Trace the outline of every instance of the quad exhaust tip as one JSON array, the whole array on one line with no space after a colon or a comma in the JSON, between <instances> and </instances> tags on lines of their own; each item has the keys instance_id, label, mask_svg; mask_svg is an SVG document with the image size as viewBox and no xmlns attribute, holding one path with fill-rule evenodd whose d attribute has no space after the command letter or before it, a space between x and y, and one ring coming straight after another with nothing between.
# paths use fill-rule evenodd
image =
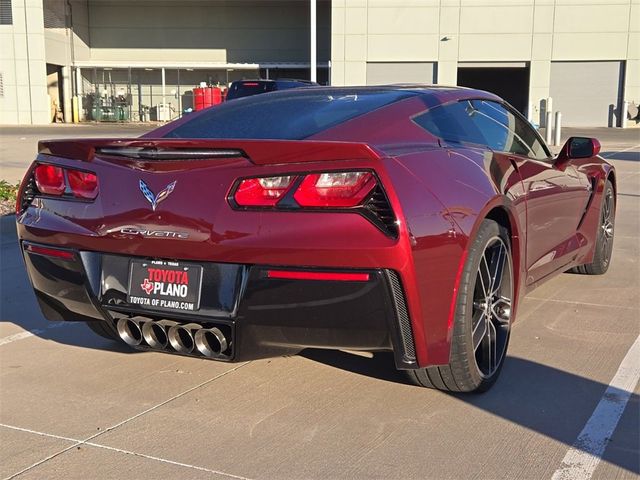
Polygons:
<instances>
[{"instance_id":1,"label":"quad exhaust tip","mask_svg":"<svg viewBox=\"0 0 640 480\"><path fill-rule=\"evenodd\" d=\"M196 323L182 324L175 321L165 319L157 321L144 317L120 318L117 323L117 330L120 337L127 344L134 347L146 344L153 349L162 350L173 350L178 353L187 354L198 353L209 358L219 358L229 349L229 341L221 329L217 327L205 328Z\"/></svg>"},{"instance_id":2,"label":"quad exhaust tip","mask_svg":"<svg viewBox=\"0 0 640 480\"><path fill-rule=\"evenodd\" d=\"M126 343L132 346L137 346L141 344L143 336L140 324L143 320L138 317L134 317L132 318L122 318L117 323L117 330L120 337Z\"/></svg>"},{"instance_id":3,"label":"quad exhaust tip","mask_svg":"<svg viewBox=\"0 0 640 480\"><path fill-rule=\"evenodd\" d=\"M142 328L142 332L144 340L150 347L157 349L164 349L169 345L168 333L168 329L178 324L177 322L166 320L162 320L160 321L148 321L143 324Z\"/></svg>"},{"instance_id":4,"label":"quad exhaust tip","mask_svg":"<svg viewBox=\"0 0 640 480\"><path fill-rule=\"evenodd\" d=\"M182 325L178 324L169 328L168 335L169 342L171 346L176 352L183 353L191 353L195 347L194 331L203 328L197 324L192 324Z\"/></svg>"},{"instance_id":5,"label":"quad exhaust tip","mask_svg":"<svg viewBox=\"0 0 640 480\"><path fill-rule=\"evenodd\" d=\"M200 329L195 332L195 341L198 351L203 355L210 358L214 358L220 356L228 347L228 343L226 338L220 329L215 327L208 329Z\"/></svg>"}]
</instances>

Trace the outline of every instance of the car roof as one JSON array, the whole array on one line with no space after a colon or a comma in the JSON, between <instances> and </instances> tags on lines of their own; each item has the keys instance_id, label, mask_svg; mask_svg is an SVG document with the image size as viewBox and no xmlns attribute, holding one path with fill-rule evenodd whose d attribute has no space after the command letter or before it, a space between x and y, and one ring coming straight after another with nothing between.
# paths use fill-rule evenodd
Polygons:
<instances>
[{"instance_id":1,"label":"car roof","mask_svg":"<svg viewBox=\"0 0 640 480\"><path fill-rule=\"evenodd\" d=\"M317 85L316 83L309 80L298 79L290 78L285 78L269 79L257 78L255 79L247 79L237 80L231 83L257 82L271 83L284 82L295 82L307 84L312 85Z\"/></svg>"},{"instance_id":2,"label":"car roof","mask_svg":"<svg viewBox=\"0 0 640 480\"><path fill-rule=\"evenodd\" d=\"M296 89L276 91L268 94L273 95L301 95L313 93L317 93L323 95L354 95L368 93L381 93L391 91L402 91L430 97L434 105L438 103L446 103L452 101L463 99L483 99L504 102L501 98L494 94L489 92L465 87L456 86L425 84L403 83L399 84L359 86L310 86L304 89Z\"/></svg>"}]
</instances>

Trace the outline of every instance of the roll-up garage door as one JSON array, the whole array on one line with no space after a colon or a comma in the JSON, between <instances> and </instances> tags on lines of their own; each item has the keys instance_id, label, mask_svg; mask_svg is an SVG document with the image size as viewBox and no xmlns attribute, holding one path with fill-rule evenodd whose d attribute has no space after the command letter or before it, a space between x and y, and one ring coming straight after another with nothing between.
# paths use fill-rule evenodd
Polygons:
<instances>
[{"instance_id":1,"label":"roll-up garage door","mask_svg":"<svg viewBox=\"0 0 640 480\"><path fill-rule=\"evenodd\" d=\"M367 85L378 85L404 83L412 83L431 84L436 82L435 76L436 70L434 62L367 62L366 79Z\"/></svg>"},{"instance_id":2,"label":"roll-up garage door","mask_svg":"<svg viewBox=\"0 0 640 480\"><path fill-rule=\"evenodd\" d=\"M624 70L622 61L595 61L577 62L552 62L551 69L550 95L553 100L553 110L562 112L563 125L570 126L616 126L618 121L617 112L622 100Z\"/></svg>"}]
</instances>

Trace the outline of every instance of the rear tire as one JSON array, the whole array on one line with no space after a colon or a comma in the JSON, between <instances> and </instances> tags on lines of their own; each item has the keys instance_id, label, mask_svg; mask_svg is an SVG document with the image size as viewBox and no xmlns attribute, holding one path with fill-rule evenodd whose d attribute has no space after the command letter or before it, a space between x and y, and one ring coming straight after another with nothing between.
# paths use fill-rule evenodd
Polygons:
<instances>
[{"instance_id":1,"label":"rear tire","mask_svg":"<svg viewBox=\"0 0 640 480\"><path fill-rule=\"evenodd\" d=\"M470 247L460 282L456 303L450 360L448 365L423 368L408 371L410 379L420 386L453 392L482 392L488 390L496 381L502 368L507 350L512 319L511 313L514 293L513 266L508 231L493 220L485 219Z\"/></svg>"},{"instance_id":2,"label":"rear tire","mask_svg":"<svg viewBox=\"0 0 640 480\"><path fill-rule=\"evenodd\" d=\"M111 340L119 340L119 337L116 331L109 326L106 321L96 320L98 321L87 321L85 322L87 325L93 332L102 337Z\"/></svg>"},{"instance_id":3,"label":"rear tire","mask_svg":"<svg viewBox=\"0 0 640 480\"><path fill-rule=\"evenodd\" d=\"M612 183L607 179L604 188L597 234L594 257L592 263L581 265L573 268L572 272L581 274L596 275L604 274L608 270L611 260L614 237L615 215L615 195Z\"/></svg>"}]
</instances>

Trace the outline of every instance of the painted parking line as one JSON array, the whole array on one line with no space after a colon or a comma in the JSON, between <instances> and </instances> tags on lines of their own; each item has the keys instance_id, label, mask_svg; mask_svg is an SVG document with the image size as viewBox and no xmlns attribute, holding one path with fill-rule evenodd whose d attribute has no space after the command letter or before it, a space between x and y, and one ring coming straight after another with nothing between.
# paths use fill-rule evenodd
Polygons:
<instances>
[{"instance_id":1,"label":"painted parking line","mask_svg":"<svg viewBox=\"0 0 640 480\"><path fill-rule=\"evenodd\" d=\"M553 475L551 480L586 480L590 479L601 460L606 447L640 378L640 336L638 336L624 358L618 370L582 431L570 450L566 454L560 467Z\"/></svg>"},{"instance_id":2,"label":"painted parking line","mask_svg":"<svg viewBox=\"0 0 640 480\"><path fill-rule=\"evenodd\" d=\"M74 443L69 447L64 449L65 452L79 446L89 446L97 448L135 456L147 459L182 467L188 468L231 478L238 480L250 480L249 478L199 466L188 464L137 452L81 440L47 433L25 428L0 423L0 427L31 434L65 441ZM60 451L47 457L47 460L59 455ZM12 475L5 480L11 479L24 472ZM38 462L39 465L44 462Z\"/></svg>"},{"instance_id":3,"label":"painted parking line","mask_svg":"<svg viewBox=\"0 0 640 480\"><path fill-rule=\"evenodd\" d=\"M56 322L52 323L45 328L39 329L35 329L28 331L22 332L4 337L0 339L0 347L7 344L34 336L39 335L45 332L50 329L57 328L70 325L74 325L77 323L69 322Z\"/></svg>"},{"instance_id":4,"label":"painted parking line","mask_svg":"<svg viewBox=\"0 0 640 480\"><path fill-rule=\"evenodd\" d=\"M218 379L227 375L251 363L252 362L244 362L209 379L169 398L112 426L105 429L83 440L60 436L0 423L0 427L2 427L34 434L73 442L72 445L60 450L9 476L4 480L11 480L23 474L72 449L82 445L88 445L99 448L120 452L175 465L206 471L239 480L250 480L248 478L202 467L186 464L144 454L137 452L120 449L99 444L91 441L103 435L159 408L184 396L213 382Z\"/></svg>"}]
</instances>

